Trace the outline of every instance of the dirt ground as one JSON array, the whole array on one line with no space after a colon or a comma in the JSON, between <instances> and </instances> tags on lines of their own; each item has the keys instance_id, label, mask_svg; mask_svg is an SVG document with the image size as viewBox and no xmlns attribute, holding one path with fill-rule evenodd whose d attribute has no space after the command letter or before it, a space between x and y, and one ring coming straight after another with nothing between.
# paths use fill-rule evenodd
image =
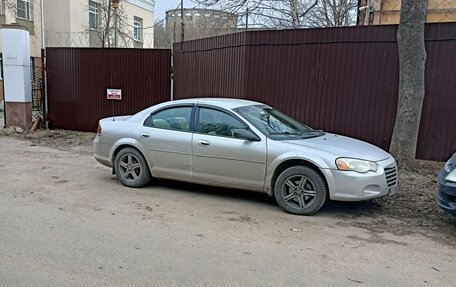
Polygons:
<instances>
[{"instance_id":1,"label":"dirt ground","mask_svg":"<svg viewBox=\"0 0 456 287\"><path fill-rule=\"evenodd\" d=\"M332 202L326 209L337 208L348 209L347 217L355 218L361 216L371 216L377 220L367 223L356 223L358 227L367 229L373 232L389 232L400 235L417 233L443 243L456 244L456 217L448 215L435 205L436 179L437 172L443 167L444 162L418 161L418 167L416 172L400 171L399 176L400 185L397 195L360 203L342 203ZM34 133L27 133L19 134L11 130L3 130L0 135L4 134L15 138L29 140L33 144L53 148L64 151L76 152L86 155L92 155L92 142L95 134L63 130L39 130ZM381 218L388 217L401 220L394 224L389 223Z\"/></svg>"},{"instance_id":2,"label":"dirt ground","mask_svg":"<svg viewBox=\"0 0 456 287\"><path fill-rule=\"evenodd\" d=\"M450 286L456 279L454 268L456 260L456 218L447 215L435 206L436 174L443 164L422 161L417 172L399 171L400 187L395 196L366 202L352 203L329 202L316 216L300 217L283 213L267 195L239 190L224 189L167 181L142 189L128 189L120 185L108 169L95 162L90 154L94 134L57 130L18 134L11 130L0 130L0 279L0 286L121 286L305 286L348 286L362 284L373 286ZM21 171L22 178L15 170Z\"/></svg>"}]
</instances>

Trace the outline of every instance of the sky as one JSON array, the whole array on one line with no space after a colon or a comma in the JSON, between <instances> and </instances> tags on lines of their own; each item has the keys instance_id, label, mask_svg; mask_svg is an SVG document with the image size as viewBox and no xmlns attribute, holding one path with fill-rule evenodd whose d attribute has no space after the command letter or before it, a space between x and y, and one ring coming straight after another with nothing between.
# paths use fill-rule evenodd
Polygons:
<instances>
[{"instance_id":1,"label":"sky","mask_svg":"<svg viewBox=\"0 0 456 287\"><path fill-rule=\"evenodd\" d=\"M156 21L165 18L165 11L169 10L174 9L180 4L180 0L155 0L155 19ZM184 8L192 8L196 5L189 0L184 0Z\"/></svg>"}]
</instances>

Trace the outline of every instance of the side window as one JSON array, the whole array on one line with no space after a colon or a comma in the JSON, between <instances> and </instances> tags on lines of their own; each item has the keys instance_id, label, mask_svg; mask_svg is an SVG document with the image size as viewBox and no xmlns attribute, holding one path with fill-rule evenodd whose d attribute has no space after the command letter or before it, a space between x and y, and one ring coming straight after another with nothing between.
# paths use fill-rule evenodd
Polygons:
<instances>
[{"instance_id":1,"label":"side window","mask_svg":"<svg viewBox=\"0 0 456 287\"><path fill-rule=\"evenodd\" d=\"M226 113L216 110L208 108L200 108L199 121L199 125L198 130L200 133L218 136L234 137L233 131L236 129L243 129L247 126L237 119L230 115Z\"/></svg>"},{"instance_id":2,"label":"side window","mask_svg":"<svg viewBox=\"0 0 456 287\"><path fill-rule=\"evenodd\" d=\"M192 107L175 107L173 108L165 109L151 115L145 120L144 125L150 127L163 129L183 131L190 131L190 121L191 117Z\"/></svg>"}]
</instances>

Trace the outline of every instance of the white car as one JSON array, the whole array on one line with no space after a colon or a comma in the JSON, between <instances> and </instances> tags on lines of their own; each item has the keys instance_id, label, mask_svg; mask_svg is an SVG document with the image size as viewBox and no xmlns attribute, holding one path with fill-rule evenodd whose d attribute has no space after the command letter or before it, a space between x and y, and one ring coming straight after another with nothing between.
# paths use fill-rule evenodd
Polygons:
<instances>
[{"instance_id":1,"label":"white car","mask_svg":"<svg viewBox=\"0 0 456 287\"><path fill-rule=\"evenodd\" d=\"M140 187L148 184L151 178L165 178L210 185L258 191L274 196L279 205L289 213L309 215L318 211L328 199L344 201L356 201L372 199L394 193L397 186L397 169L395 160L390 154L375 146L362 141L313 129L262 103L235 99L213 99L203 98L173 101L159 104L146 109L134 115L110 118L100 120L97 135L94 141L94 157L101 163L112 168L118 178L125 186Z\"/></svg>"}]
</instances>

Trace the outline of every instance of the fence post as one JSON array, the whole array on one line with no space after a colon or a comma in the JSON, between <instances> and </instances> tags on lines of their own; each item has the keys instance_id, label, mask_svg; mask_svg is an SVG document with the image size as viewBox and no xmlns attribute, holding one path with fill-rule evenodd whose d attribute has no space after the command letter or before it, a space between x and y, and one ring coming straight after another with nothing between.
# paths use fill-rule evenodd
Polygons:
<instances>
[{"instance_id":1,"label":"fence post","mask_svg":"<svg viewBox=\"0 0 456 287\"><path fill-rule=\"evenodd\" d=\"M30 58L30 37L27 28L16 24L2 25L1 33L3 45L4 86L5 108L5 123L6 127L13 126L18 126L24 129L29 129L32 124L32 94L31 81Z\"/></svg>"},{"instance_id":2,"label":"fence post","mask_svg":"<svg viewBox=\"0 0 456 287\"><path fill-rule=\"evenodd\" d=\"M42 63L41 62L42 68L42 85L41 90L43 102L43 118L45 126L45 128L48 128L49 123L48 118L48 100L47 79L47 68L46 64L47 62L46 53L46 49L42 49L41 51L41 55Z\"/></svg>"}]
</instances>

